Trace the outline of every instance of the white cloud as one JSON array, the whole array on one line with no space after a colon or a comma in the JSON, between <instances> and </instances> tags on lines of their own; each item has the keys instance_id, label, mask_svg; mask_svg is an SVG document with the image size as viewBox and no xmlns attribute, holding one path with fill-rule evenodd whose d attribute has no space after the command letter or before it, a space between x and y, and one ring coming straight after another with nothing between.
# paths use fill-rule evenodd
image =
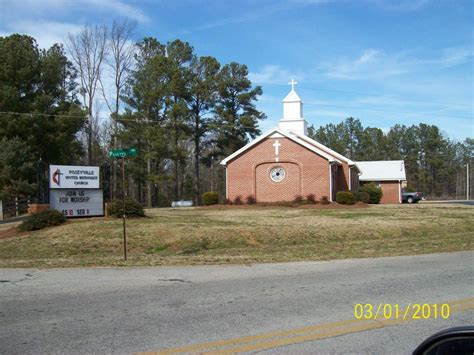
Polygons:
<instances>
[{"instance_id":1,"label":"white cloud","mask_svg":"<svg viewBox=\"0 0 474 355\"><path fill-rule=\"evenodd\" d=\"M137 7L130 4L123 0L76 0L72 1L56 0L2 0L2 9L5 20L8 18L13 19L21 16L21 18L30 17L33 19L43 16L51 17L57 15L70 14L75 15L91 13L95 15L98 13L103 13L106 15L117 15L130 18L142 22L147 22L149 19L145 13Z\"/></svg>"},{"instance_id":2,"label":"white cloud","mask_svg":"<svg viewBox=\"0 0 474 355\"><path fill-rule=\"evenodd\" d=\"M55 43L63 43L68 33L75 34L79 32L83 26L74 24L57 22L37 21L17 21L19 22L10 23L6 30L2 31L2 37L13 33L26 34L31 36L36 39L40 48L49 48Z\"/></svg>"},{"instance_id":3,"label":"white cloud","mask_svg":"<svg viewBox=\"0 0 474 355\"><path fill-rule=\"evenodd\" d=\"M427 70L448 68L469 62L473 56L472 49L468 47L454 47L443 49L438 55L431 58L416 58L410 57L404 52L394 53L389 55L382 51L370 48L363 51L360 55L353 59L344 58L328 63L322 64L320 68L325 72L326 76L336 79L345 80L374 79L383 79L393 76L410 73L421 72Z\"/></svg>"},{"instance_id":4,"label":"white cloud","mask_svg":"<svg viewBox=\"0 0 474 355\"><path fill-rule=\"evenodd\" d=\"M403 11L416 11L424 7L431 2L428 0L399 0L395 1L377 0L370 0L370 2L374 2L379 8L388 10Z\"/></svg>"},{"instance_id":5,"label":"white cloud","mask_svg":"<svg viewBox=\"0 0 474 355\"><path fill-rule=\"evenodd\" d=\"M283 68L279 65L270 64L264 66L260 71L254 72L249 72L249 78L253 83L258 84L277 84L284 85L292 78L298 81L302 79L302 75L295 73L289 71Z\"/></svg>"}]
</instances>

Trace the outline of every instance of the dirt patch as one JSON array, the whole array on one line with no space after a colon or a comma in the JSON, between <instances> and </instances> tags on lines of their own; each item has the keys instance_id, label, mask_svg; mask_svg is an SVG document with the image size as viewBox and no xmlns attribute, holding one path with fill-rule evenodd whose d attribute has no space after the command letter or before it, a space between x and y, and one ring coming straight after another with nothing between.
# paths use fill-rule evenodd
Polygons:
<instances>
[{"instance_id":1,"label":"dirt patch","mask_svg":"<svg viewBox=\"0 0 474 355\"><path fill-rule=\"evenodd\" d=\"M4 239L16 237L20 237L25 236L29 234L28 232L22 231L15 227L9 227L11 228L0 229L0 239Z\"/></svg>"}]
</instances>

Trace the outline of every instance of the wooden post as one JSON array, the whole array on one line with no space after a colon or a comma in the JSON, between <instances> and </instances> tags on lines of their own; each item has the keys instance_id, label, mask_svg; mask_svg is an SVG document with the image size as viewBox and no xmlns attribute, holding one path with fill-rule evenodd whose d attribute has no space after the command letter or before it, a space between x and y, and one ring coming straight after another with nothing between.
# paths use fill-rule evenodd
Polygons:
<instances>
[{"instance_id":1,"label":"wooden post","mask_svg":"<svg viewBox=\"0 0 474 355\"><path fill-rule=\"evenodd\" d=\"M0 221L4 219L3 210L3 202L4 201L0 200Z\"/></svg>"},{"instance_id":2,"label":"wooden post","mask_svg":"<svg viewBox=\"0 0 474 355\"><path fill-rule=\"evenodd\" d=\"M18 217L19 215L19 209L18 198L16 195L15 200L15 216Z\"/></svg>"}]
</instances>

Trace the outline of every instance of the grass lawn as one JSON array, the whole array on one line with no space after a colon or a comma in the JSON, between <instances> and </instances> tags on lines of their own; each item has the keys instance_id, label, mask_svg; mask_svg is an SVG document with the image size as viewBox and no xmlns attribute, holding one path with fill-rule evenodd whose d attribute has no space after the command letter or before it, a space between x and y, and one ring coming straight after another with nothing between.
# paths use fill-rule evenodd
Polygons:
<instances>
[{"instance_id":1,"label":"grass lawn","mask_svg":"<svg viewBox=\"0 0 474 355\"><path fill-rule=\"evenodd\" d=\"M122 225L121 220L105 218L74 219L61 226L33 232L19 232L10 225L0 225L0 267L39 267L155 265L275 262L389 256L466 250L473 249L474 221L474 208L467 206L448 204L412 205L382 205L363 208L345 208L329 206L277 207L246 207L171 209L154 209L146 211L147 218L128 220L129 261L123 262Z\"/></svg>"}]
</instances>

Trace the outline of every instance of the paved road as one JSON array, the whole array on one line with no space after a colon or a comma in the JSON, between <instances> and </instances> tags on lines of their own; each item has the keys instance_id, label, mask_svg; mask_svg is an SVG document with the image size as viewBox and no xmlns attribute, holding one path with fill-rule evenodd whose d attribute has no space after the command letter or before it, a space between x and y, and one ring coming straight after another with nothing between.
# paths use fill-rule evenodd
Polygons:
<instances>
[{"instance_id":1,"label":"paved road","mask_svg":"<svg viewBox=\"0 0 474 355\"><path fill-rule=\"evenodd\" d=\"M425 204L447 204L445 203L452 204L459 204L471 206L474 206L474 200L425 200L427 201L422 201L418 203Z\"/></svg>"},{"instance_id":2,"label":"paved road","mask_svg":"<svg viewBox=\"0 0 474 355\"><path fill-rule=\"evenodd\" d=\"M430 334L447 327L474 323L474 262L474 252L460 252L406 257L258 265L252 266L206 266L184 267L61 269L48 270L0 269L0 352L11 354L46 353L124 353L159 350L178 347L182 350L204 352L210 350L238 350L248 352L260 351L273 353L301 351L324 352L408 353ZM453 312L449 319L396 322L391 325L382 321L354 322L354 303L396 303L405 306L411 303L441 303L451 301Z\"/></svg>"}]
</instances>

